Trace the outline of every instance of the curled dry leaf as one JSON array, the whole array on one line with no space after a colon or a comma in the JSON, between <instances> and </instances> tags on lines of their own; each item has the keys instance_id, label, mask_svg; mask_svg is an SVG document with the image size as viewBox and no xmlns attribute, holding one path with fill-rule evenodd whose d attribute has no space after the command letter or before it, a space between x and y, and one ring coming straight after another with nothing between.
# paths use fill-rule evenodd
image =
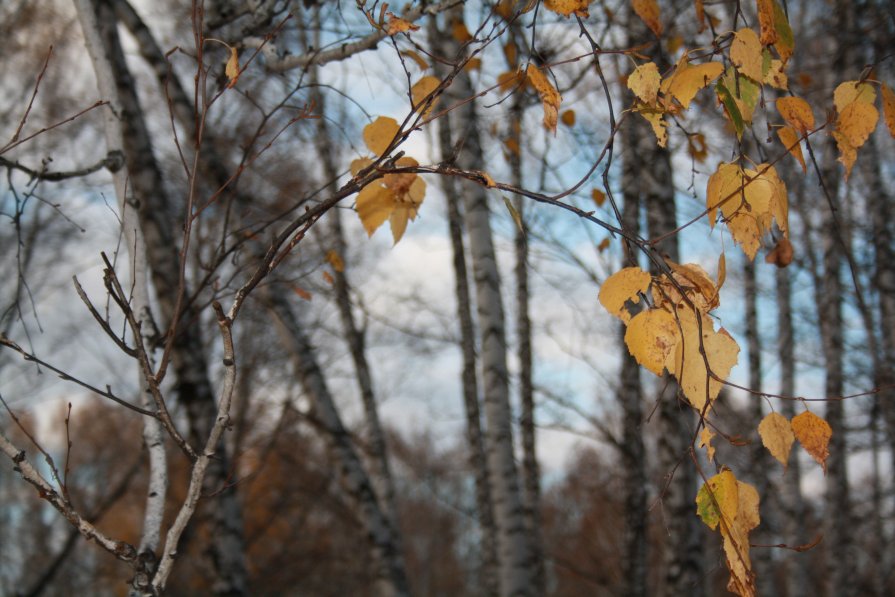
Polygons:
<instances>
[{"instance_id":1,"label":"curled dry leaf","mask_svg":"<svg viewBox=\"0 0 895 597\"><path fill-rule=\"evenodd\" d=\"M538 94L542 102L544 113L544 126L551 132L556 132L558 117L558 112L562 99L562 97L543 72L533 65L529 65L526 71L527 78Z\"/></svg>"},{"instance_id":2,"label":"curled dry leaf","mask_svg":"<svg viewBox=\"0 0 895 597\"><path fill-rule=\"evenodd\" d=\"M660 8L658 4L657 0L632 0L632 7L634 11L656 36L661 36L663 30L663 26L661 20Z\"/></svg>"},{"instance_id":3,"label":"curled dry leaf","mask_svg":"<svg viewBox=\"0 0 895 597\"><path fill-rule=\"evenodd\" d=\"M386 12L387 21L386 32L388 36L393 36L399 33L419 30L420 27L405 19L401 18L390 12Z\"/></svg>"},{"instance_id":4,"label":"curled dry leaf","mask_svg":"<svg viewBox=\"0 0 895 597\"><path fill-rule=\"evenodd\" d=\"M715 450L710 441L716 436L709 427L704 427L700 433L700 439L698 447L705 447L707 456L710 462L714 462Z\"/></svg>"},{"instance_id":5,"label":"curled dry leaf","mask_svg":"<svg viewBox=\"0 0 895 597\"><path fill-rule=\"evenodd\" d=\"M826 473L826 460L829 455L828 445L832 434L832 430L829 424L822 418L815 415L808 410L792 418L791 426L795 436L806 450L823 468Z\"/></svg>"},{"instance_id":6,"label":"curled dry leaf","mask_svg":"<svg viewBox=\"0 0 895 597\"><path fill-rule=\"evenodd\" d=\"M885 123L891 135L895 138L895 93L887 84L882 84L881 87L882 105Z\"/></svg>"},{"instance_id":7,"label":"curled dry leaf","mask_svg":"<svg viewBox=\"0 0 895 597\"><path fill-rule=\"evenodd\" d=\"M773 264L780 268L786 267L792 262L794 254L792 245L787 237L781 237L778 241L773 250L766 255L765 262Z\"/></svg>"},{"instance_id":8,"label":"curled dry leaf","mask_svg":"<svg viewBox=\"0 0 895 597\"><path fill-rule=\"evenodd\" d=\"M229 58L225 66L225 74L229 80L226 88L231 88L235 86L240 75L240 70L238 58L238 53L236 49L231 47Z\"/></svg>"}]
</instances>

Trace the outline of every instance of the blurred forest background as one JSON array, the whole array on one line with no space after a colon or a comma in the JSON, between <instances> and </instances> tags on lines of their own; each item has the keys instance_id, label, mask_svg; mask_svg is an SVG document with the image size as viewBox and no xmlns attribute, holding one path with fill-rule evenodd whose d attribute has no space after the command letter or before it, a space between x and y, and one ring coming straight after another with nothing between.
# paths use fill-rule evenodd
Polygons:
<instances>
[{"instance_id":1,"label":"blurred forest background","mask_svg":"<svg viewBox=\"0 0 895 597\"><path fill-rule=\"evenodd\" d=\"M780 0L796 39L785 86L765 85L753 99L741 141L708 91L670 124L667 148L660 148L647 120L626 111L635 98L624 83L634 66L653 60L665 74L687 48L722 61L733 30L759 27L760 2L660 0L660 35L631 10L650 1L365 3L304 0L75 0L4 0L0 5L0 261L0 397L5 456L0 471L0 595L271 595L555 595L725 595L729 576L720 539L695 515L697 489L723 465L759 489L762 520L749 539L758 595L895 595L895 211L893 138L882 125L870 136L846 182L829 130L835 86L848 79L895 84L895 4L885 0ZM717 452L710 463L697 438L697 416L680 398L674 382L642 371L624 347L622 327L597 304L599 286L613 272L648 258L581 215L586 214L646 240L666 259L699 264L715 278L724 251L727 281L715 316L741 345L738 364L709 415ZM705 219L705 182L718 163L746 155L753 163L772 162L789 190L790 259L770 253L779 239L768 236L753 263ZM414 129L397 149L423 165L426 196L402 237L395 219L369 237L353 206L361 177L351 161L369 155L361 131L380 114ZM825 471L797 446L784 469L763 446L756 427L772 409L790 418L809 407L834 429ZM774 101L785 89L811 103L818 125L805 148L806 171L778 140ZM529 64L543 68L562 96L557 132L544 128L544 97L513 73ZM414 83L435 76L440 102L413 121ZM40 488L22 479L24 457L50 485ZM134 549L84 539L87 527ZM488 186L489 178L527 192L526 197ZM180 543L164 557L174 527Z\"/></svg>"}]
</instances>

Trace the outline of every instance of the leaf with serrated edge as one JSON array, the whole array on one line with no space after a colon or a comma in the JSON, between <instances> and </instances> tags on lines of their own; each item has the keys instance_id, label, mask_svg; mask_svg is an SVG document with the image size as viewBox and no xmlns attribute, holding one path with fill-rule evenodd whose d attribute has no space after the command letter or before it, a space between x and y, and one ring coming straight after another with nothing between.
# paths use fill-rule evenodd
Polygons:
<instances>
[{"instance_id":1,"label":"leaf with serrated edge","mask_svg":"<svg viewBox=\"0 0 895 597\"><path fill-rule=\"evenodd\" d=\"M701 520L713 530L717 529L723 519L727 525L732 524L738 511L739 493L737 480L732 472L725 470L707 480L696 495L697 513Z\"/></svg>"},{"instance_id":2,"label":"leaf with serrated edge","mask_svg":"<svg viewBox=\"0 0 895 597\"><path fill-rule=\"evenodd\" d=\"M712 446L711 441L716 435L707 427L704 427L700 433L700 439L698 447L705 447L708 461L713 463L716 449Z\"/></svg>"},{"instance_id":3,"label":"leaf with serrated edge","mask_svg":"<svg viewBox=\"0 0 895 597\"><path fill-rule=\"evenodd\" d=\"M708 410L707 407L718 395L722 386L721 380L726 380L738 359L739 347L734 339L722 328L718 332L714 331L711 318L700 314L702 326L701 335L697 315L693 310L683 306L677 309L677 313L682 334L674 353L674 365L670 356L665 366L675 375L684 394L694 409L701 413ZM718 379L710 376L706 366L706 360L710 370Z\"/></svg>"},{"instance_id":4,"label":"leaf with serrated edge","mask_svg":"<svg viewBox=\"0 0 895 597\"><path fill-rule=\"evenodd\" d=\"M850 104L854 102L859 102L873 104L876 98L876 93L874 89L870 84L857 81L847 81L838 85L834 92L834 102L837 112L841 112Z\"/></svg>"},{"instance_id":5,"label":"leaf with serrated edge","mask_svg":"<svg viewBox=\"0 0 895 597\"><path fill-rule=\"evenodd\" d=\"M805 134L810 130L814 128L815 122L812 110L809 104L803 99L796 97L784 97L777 99L776 104L777 110L788 124L801 134Z\"/></svg>"},{"instance_id":6,"label":"leaf with serrated edge","mask_svg":"<svg viewBox=\"0 0 895 597\"><path fill-rule=\"evenodd\" d=\"M832 434L832 430L829 424L822 418L807 411L796 416L792 419L791 426L795 436L806 450L823 468L826 473L826 460L829 455L828 445Z\"/></svg>"},{"instance_id":7,"label":"leaf with serrated edge","mask_svg":"<svg viewBox=\"0 0 895 597\"><path fill-rule=\"evenodd\" d=\"M666 87L668 92L678 100L686 110L698 91L704 88L721 75L724 69L723 65L719 62L709 62L697 65L690 64L684 56L678 63L674 72L667 83L663 82L662 87Z\"/></svg>"},{"instance_id":8,"label":"leaf with serrated edge","mask_svg":"<svg viewBox=\"0 0 895 597\"><path fill-rule=\"evenodd\" d=\"M637 67L628 78L627 83L628 88L643 102L649 104L655 104L661 79L656 63L648 62Z\"/></svg>"},{"instance_id":9,"label":"leaf with serrated edge","mask_svg":"<svg viewBox=\"0 0 895 597\"><path fill-rule=\"evenodd\" d=\"M859 149L866 141L877 125L879 117L877 109L871 104L860 101L854 101L840 111L836 126L838 131L845 135L852 147Z\"/></svg>"},{"instance_id":10,"label":"leaf with serrated edge","mask_svg":"<svg viewBox=\"0 0 895 597\"><path fill-rule=\"evenodd\" d=\"M679 332L677 324L673 315L664 309L650 309L639 313L632 318L628 324L624 339L629 351L636 361L657 376L662 376L668 356L674 349L679 339Z\"/></svg>"},{"instance_id":11,"label":"leaf with serrated edge","mask_svg":"<svg viewBox=\"0 0 895 597\"><path fill-rule=\"evenodd\" d=\"M788 460L795 437L792 431L791 425L788 419L778 413L771 413L764 417L758 427L758 432L765 447L785 468L788 466Z\"/></svg>"},{"instance_id":12,"label":"leaf with serrated edge","mask_svg":"<svg viewBox=\"0 0 895 597\"><path fill-rule=\"evenodd\" d=\"M762 70L762 50L758 35L750 28L742 28L735 33L730 48L730 59L736 66L740 73L756 81L762 81L763 77Z\"/></svg>"},{"instance_id":13,"label":"leaf with serrated edge","mask_svg":"<svg viewBox=\"0 0 895 597\"><path fill-rule=\"evenodd\" d=\"M603 307L611 314L622 319L626 324L632 317L625 308L625 303L629 301L637 303L639 299L638 293L645 293L652 279L650 274L637 267L628 267L617 272L608 278L601 287L598 298Z\"/></svg>"}]
</instances>

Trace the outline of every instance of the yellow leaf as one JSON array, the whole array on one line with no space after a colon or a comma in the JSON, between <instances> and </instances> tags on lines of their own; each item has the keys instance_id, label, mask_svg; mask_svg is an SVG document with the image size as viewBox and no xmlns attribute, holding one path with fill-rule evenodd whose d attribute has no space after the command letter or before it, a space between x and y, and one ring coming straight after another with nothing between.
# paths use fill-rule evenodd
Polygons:
<instances>
[{"instance_id":1,"label":"yellow leaf","mask_svg":"<svg viewBox=\"0 0 895 597\"><path fill-rule=\"evenodd\" d=\"M507 61L510 66L515 66L517 61L517 48L516 44L510 41L503 46L503 50Z\"/></svg>"},{"instance_id":2,"label":"yellow leaf","mask_svg":"<svg viewBox=\"0 0 895 597\"><path fill-rule=\"evenodd\" d=\"M656 63L648 62L637 67L628 78L627 85L642 102L649 104L655 104L661 79Z\"/></svg>"},{"instance_id":3,"label":"yellow leaf","mask_svg":"<svg viewBox=\"0 0 895 597\"><path fill-rule=\"evenodd\" d=\"M728 470L725 470L707 480L697 494L696 500L697 508L697 513L702 521L713 530L717 529L723 520L727 526L733 524L738 511L739 501L739 493L738 482L733 473Z\"/></svg>"},{"instance_id":4,"label":"yellow leaf","mask_svg":"<svg viewBox=\"0 0 895 597\"><path fill-rule=\"evenodd\" d=\"M383 154L392 142L399 130L399 125L395 119L388 117L380 116L375 121L364 128L363 135L364 142L371 151L378 156Z\"/></svg>"},{"instance_id":5,"label":"yellow leaf","mask_svg":"<svg viewBox=\"0 0 895 597\"><path fill-rule=\"evenodd\" d=\"M660 9L657 0L632 0L632 7L634 11L653 32L657 36L662 36L663 28L660 18Z\"/></svg>"},{"instance_id":6,"label":"yellow leaf","mask_svg":"<svg viewBox=\"0 0 895 597\"><path fill-rule=\"evenodd\" d=\"M326 259L330 264L336 272L344 272L344 262L342 258L337 251L333 250L329 250L326 255Z\"/></svg>"},{"instance_id":7,"label":"yellow leaf","mask_svg":"<svg viewBox=\"0 0 895 597\"><path fill-rule=\"evenodd\" d=\"M628 324L624 339L629 351L636 361L657 376L662 376L669 354L673 351L679 340L679 332L676 320L672 314L663 309L650 309L641 312L634 316Z\"/></svg>"},{"instance_id":8,"label":"yellow leaf","mask_svg":"<svg viewBox=\"0 0 895 597\"><path fill-rule=\"evenodd\" d=\"M807 173L807 168L801 148L798 134L791 126L783 126L776 131L781 142L787 150L800 164L803 170L803 173Z\"/></svg>"},{"instance_id":9,"label":"yellow leaf","mask_svg":"<svg viewBox=\"0 0 895 597\"><path fill-rule=\"evenodd\" d=\"M412 86L411 91L411 96L414 110L420 110L425 103L427 99L439 86L441 82L437 77L431 76L425 76ZM425 118L434 108L438 100L436 97L432 102L422 113Z\"/></svg>"},{"instance_id":10,"label":"yellow leaf","mask_svg":"<svg viewBox=\"0 0 895 597\"><path fill-rule=\"evenodd\" d=\"M455 21L452 25L452 37L459 43L465 43L473 39L473 37L463 21Z\"/></svg>"},{"instance_id":11,"label":"yellow leaf","mask_svg":"<svg viewBox=\"0 0 895 597\"><path fill-rule=\"evenodd\" d=\"M506 92L521 84L523 80L523 73L519 69L518 70L505 72L499 75L497 81L501 92Z\"/></svg>"},{"instance_id":12,"label":"yellow leaf","mask_svg":"<svg viewBox=\"0 0 895 597\"><path fill-rule=\"evenodd\" d=\"M872 104L861 101L854 101L846 106L840 112L837 120L836 129L844 135L854 149L859 149L866 141L877 125L879 114L876 108Z\"/></svg>"},{"instance_id":13,"label":"yellow leaf","mask_svg":"<svg viewBox=\"0 0 895 597\"><path fill-rule=\"evenodd\" d=\"M733 523L728 525L722 525L721 531L726 559L726 563L731 575L727 587L729 591L745 597L755 597L756 589L754 584L755 576L751 568L751 562L749 553L750 547L748 532L760 523L758 511L759 497L754 487L746 483L737 481L738 500L737 513Z\"/></svg>"},{"instance_id":14,"label":"yellow leaf","mask_svg":"<svg viewBox=\"0 0 895 597\"><path fill-rule=\"evenodd\" d=\"M657 143L659 147L666 147L668 138L667 133L667 128L668 124L664 117L664 112L659 110L650 109L646 106L642 106L637 110L639 114L649 122L657 139Z\"/></svg>"},{"instance_id":15,"label":"yellow leaf","mask_svg":"<svg viewBox=\"0 0 895 597\"><path fill-rule=\"evenodd\" d=\"M854 102L860 102L870 104L874 104L876 97L876 93L874 89L870 84L857 81L846 81L837 86L834 92L834 102L837 112L841 112L850 104Z\"/></svg>"},{"instance_id":16,"label":"yellow leaf","mask_svg":"<svg viewBox=\"0 0 895 597\"><path fill-rule=\"evenodd\" d=\"M823 468L826 473L826 460L829 455L828 444L832 434L832 429L824 419L815 415L808 410L792 418L791 426L795 436L806 450ZM837 455L842 458L845 455Z\"/></svg>"},{"instance_id":17,"label":"yellow leaf","mask_svg":"<svg viewBox=\"0 0 895 597\"><path fill-rule=\"evenodd\" d=\"M389 189L381 185L378 180L365 186L359 193L356 202L356 210L369 237L388 219L394 208L395 204L394 193Z\"/></svg>"},{"instance_id":18,"label":"yellow leaf","mask_svg":"<svg viewBox=\"0 0 895 597\"><path fill-rule=\"evenodd\" d=\"M881 84L882 105L885 123L891 135L895 138L895 92L885 84Z\"/></svg>"},{"instance_id":19,"label":"yellow leaf","mask_svg":"<svg viewBox=\"0 0 895 597\"><path fill-rule=\"evenodd\" d=\"M356 176L359 172L368 166L373 163L373 159L366 157L353 160L350 165L350 171L352 176Z\"/></svg>"},{"instance_id":20,"label":"yellow leaf","mask_svg":"<svg viewBox=\"0 0 895 597\"><path fill-rule=\"evenodd\" d=\"M562 16L567 17L573 14L585 18L589 17L588 8L590 0L546 0L544 6L549 10Z\"/></svg>"},{"instance_id":21,"label":"yellow leaf","mask_svg":"<svg viewBox=\"0 0 895 597\"><path fill-rule=\"evenodd\" d=\"M400 54L413 60L418 66L422 70L427 70L429 66L428 62L418 53L412 50L402 50Z\"/></svg>"},{"instance_id":22,"label":"yellow leaf","mask_svg":"<svg viewBox=\"0 0 895 597\"><path fill-rule=\"evenodd\" d=\"M719 257L718 264L718 268L716 288L720 291L726 279L726 257L723 252Z\"/></svg>"},{"instance_id":23,"label":"yellow leaf","mask_svg":"<svg viewBox=\"0 0 895 597\"><path fill-rule=\"evenodd\" d=\"M632 318L625 307L625 303L629 301L636 303L640 301L638 293L645 293L652 279L650 274L637 267L627 267L609 277L602 285L599 294L599 301L609 313L621 319L626 323Z\"/></svg>"},{"instance_id":24,"label":"yellow leaf","mask_svg":"<svg viewBox=\"0 0 895 597\"><path fill-rule=\"evenodd\" d=\"M758 432L762 440L763 444L774 457L786 468L792 445L795 439L789 420L778 413L769 413L761 422L758 427Z\"/></svg>"},{"instance_id":25,"label":"yellow leaf","mask_svg":"<svg viewBox=\"0 0 895 597\"><path fill-rule=\"evenodd\" d=\"M778 89L784 90L788 90L788 78L785 72L785 65L781 60L773 59L770 64L770 66L762 81Z\"/></svg>"},{"instance_id":26,"label":"yellow leaf","mask_svg":"<svg viewBox=\"0 0 895 597\"><path fill-rule=\"evenodd\" d=\"M697 313L686 306L677 309L681 332L681 338L675 349L673 371L684 394L693 407L700 413L708 410L720 391L722 384L721 380L726 380L738 359L739 347L735 341L723 328L715 333L711 318L699 314L702 325L701 334L697 318ZM672 372L669 361L666 365Z\"/></svg>"},{"instance_id":27,"label":"yellow leaf","mask_svg":"<svg viewBox=\"0 0 895 597\"><path fill-rule=\"evenodd\" d=\"M599 189L595 188L592 191L592 198L595 203L598 207L602 207L606 200L606 196L604 192Z\"/></svg>"},{"instance_id":28,"label":"yellow leaf","mask_svg":"<svg viewBox=\"0 0 895 597\"><path fill-rule=\"evenodd\" d=\"M716 436L708 427L704 427L700 433L700 441L698 447L705 447L708 459L710 462L714 462L715 448L711 444L711 440Z\"/></svg>"},{"instance_id":29,"label":"yellow leaf","mask_svg":"<svg viewBox=\"0 0 895 597\"><path fill-rule=\"evenodd\" d=\"M832 135L836 142L841 155L838 159L845 167L845 179L847 180L850 175L851 170L856 160L857 154L857 150L851 145L847 136L838 131L832 131Z\"/></svg>"},{"instance_id":30,"label":"yellow leaf","mask_svg":"<svg viewBox=\"0 0 895 597\"><path fill-rule=\"evenodd\" d=\"M570 109L564 111L561 116L560 119L563 124L569 127L573 127L576 122L576 114L574 110Z\"/></svg>"},{"instance_id":31,"label":"yellow leaf","mask_svg":"<svg viewBox=\"0 0 895 597\"><path fill-rule=\"evenodd\" d=\"M544 113L544 124L547 129L555 133L556 131L558 116L558 112L562 99L560 94L554 87L545 74L535 66L531 65L527 69L526 73L529 81L537 92L542 102Z\"/></svg>"},{"instance_id":32,"label":"yellow leaf","mask_svg":"<svg viewBox=\"0 0 895 597\"><path fill-rule=\"evenodd\" d=\"M688 300L702 313L707 313L718 306L718 291L711 279L702 267L696 264L686 264L682 265L666 260L669 267L672 271L672 277L663 276L654 281L653 294L655 306L667 306L671 308L685 305L681 290Z\"/></svg>"},{"instance_id":33,"label":"yellow leaf","mask_svg":"<svg viewBox=\"0 0 895 597\"><path fill-rule=\"evenodd\" d=\"M750 28L743 28L736 32L730 47L730 58L741 74L759 82L763 80L762 67L762 48L757 34Z\"/></svg>"},{"instance_id":34,"label":"yellow leaf","mask_svg":"<svg viewBox=\"0 0 895 597\"><path fill-rule=\"evenodd\" d=\"M465 72L470 72L481 69L482 64L482 60L478 57L474 57L469 59L466 63L464 67Z\"/></svg>"},{"instance_id":35,"label":"yellow leaf","mask_svg":"<svg viewBox=\"0 0 895 597\"><path fill-rule=\"evenodd\" d=\"M231 88L235 86L238 80L240 72L237 49L230 47L230 55L225 67L225 74L229 80L226 88Z\"/></svg>"},{"instance_id":36,"label":"yellow leaf","mask_svg":"<svg viewBox=\"0 0 895 597\"><path fill-rule=\"evenodd\" d=\"M420 27L403 18L398 17L391 12L387 12L386 14L388 21L386 29L387 35L392 36L404 32L418 30Z\"/></svg>"},{"instance_id":37,"label":"yellow leaf","mask_svg":"<svg viewBox=\"0 0 895 597\"><path fill-rule=\"evenodd\" d=\"M693 65L688 62L685 55L679 61L672 76L661 84L661 88L669 93L680 102L683 108L687 109L698 91L704 88L721 75L724 69L723 65L718 62L709 62L697 65Z\"/></svg>"},{"instance_id":38,"label":"yellow leaf","mask_svg":"<svg viewBox=\"0 0 895 597\"><path fill-rule=\"evenodd\" d=\"M783 97L776 100L776 106L778 111L787 123L800 133L804 135L809 131L814 128L815 122L812 110L809 104L803 99L796 97Z\"/></svg>"},{"instance_id":39,"label":"yellow leaf","mask_svg":"<svg viewBox=\"0 0 895 597\"><path fill-rule=\"evenodd\" d=\"M717 209L727 203L739 201L736 195L742 186L742 170L738 165L730 163L721 163L709 179L707 185L706 197L710 227L714 228L716 221Z\"/></svg>"}]
</instances>

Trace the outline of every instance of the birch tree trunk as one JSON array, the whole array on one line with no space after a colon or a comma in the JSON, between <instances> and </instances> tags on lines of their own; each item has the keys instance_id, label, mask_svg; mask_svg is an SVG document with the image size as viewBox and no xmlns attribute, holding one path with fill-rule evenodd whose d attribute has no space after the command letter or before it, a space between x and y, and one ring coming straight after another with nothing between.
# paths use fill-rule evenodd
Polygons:
<instances>
[{"instance_id":1,"label":"birch tree trunk","mask_svg":"<svg viewBox=\"0 0 895 597\"><path fill-rule=\"evenodd\" d=\"M640 376L640 367L625 345L624 338L626 326L622 324L618 326L621 360L618 398L623 411L623 440L621 444L624 473L624 500L625 522L624 553L624 597L645 597L648 593L647 557L648 553L648 522L646 454L642 424L643 414L642 410L643 392ZM622 186L624 203L622 214L622 228L635 236L640 234L640 213L641 203L640 180L641 172L648 167L639 153L635 151L643 136L649 132L634 119L629 119L623 127ZM630 252L627 265L636 265L636 253Z\"/></svg>"},{"instance_id":2,"label":"birch tree trunk","mask_svg":"<svg viewBox=\"0 0 895 597\"><path fill-rule=\"evenodd\" d=\"M466 434L469 447L469 463L474 475L476 509L482 535L481 550L480 585L487 596L499 595L497 543L491 484L486 459L478 391L475 327L472 315L469 281L463 237L463 218L460 206L460 191L456 180L452 177L440 177L440 182L444 191L452 250L452 261L455 278L455 288L463 364L461 377L466 423ZM446 114L437 120L439 149L442 161L448 159L453 155L452 139L451 114ZM439 33L432 23L431 37L435 39Z\"/></svg>"},{"instance_id":3,"label":"birch tree trunk","mask_svg":"<svg viewBox=\"0 0 895 597\"><path fill-rule=\"evenodd\" d=\"M324 435L329 449L338 465L341 484L357 509L357 516L364 526L373 550L374 561L377 567L377 581L375 592L378 597L402 597L410 594L405 567L396 537L396 532L386 511L380 506L369 478L356 451L349 433L344 426L322 372L317 362L315 352L299 319L281 292L274 288L267 290L266 298L283 344L286 348L301 383L303 389L312 406L311 416L325 431Z\"/></svg>"},{"instance_id":4,"label":"birch tree trunk","mask_svg":"<svg viewBox=\"0 0 895 597\"><path fill-rule=\"evenodd\" d=\"M469 245L475 283L477 309L481 342L481 362L486 422L485 443L489 475L492 485L497 538L498 565L501 595L507 597L525 597L533 594L533 550L525 522L525 512L513 448L512 415L509 398L509 384L506 351L505 323L496 253L490 226L490 212L484 187L467 185L463 188L464 218L469 237ZM460 125L455 133L459 150L457 161L460 168L472 170L480 168L484 161L474 103L469 101L456 111ZM442 54L450 61L462 58L460 45L449 33L440 35ZM454 82L455 93L464 98L475 95L467 73L459 73ZM449 18L462 21L462 4L448 13Z\"/></svg>"},{"instance_id":5,"label":"birch tree trunk","mask_svg":"<svg viewBox=\"0 0 895 597\"><path fill-rule=\"evenodd\" d=\"M175 208L166 194L165 185L156 161L133 81L122 51L117 31L117 21L109 3L92 0L77 0L76 6L87 38L97 37L103 47L92 50L95 63L104 62L100 68L111 73L111 82L97 74L98 81L109 88L100 91L114 99L120 123L120 138L113 149L123 153L129 183L146 247L146 253L162 316L173 336L171 356L175 375L174 390L181 403L185 406L190 426L190 441L195 445L202 445L212 429L217 414L213 391L208 377L198 315L190 305L177 311L177 298L181 292L188 294L180 279L181 262L172 233L181 228L172 216ZM207 493L219 493L214 513L215 529L212 535L210 554L215 573L214 590L217 595L241 595L245 593L247 577L243 549L241 507L233 488L224 489L229 483L229 458L220 445L217 458L211 460L206 478ZM86 32L94 25L96 32Z\"/></svg>"}]
</instances>

